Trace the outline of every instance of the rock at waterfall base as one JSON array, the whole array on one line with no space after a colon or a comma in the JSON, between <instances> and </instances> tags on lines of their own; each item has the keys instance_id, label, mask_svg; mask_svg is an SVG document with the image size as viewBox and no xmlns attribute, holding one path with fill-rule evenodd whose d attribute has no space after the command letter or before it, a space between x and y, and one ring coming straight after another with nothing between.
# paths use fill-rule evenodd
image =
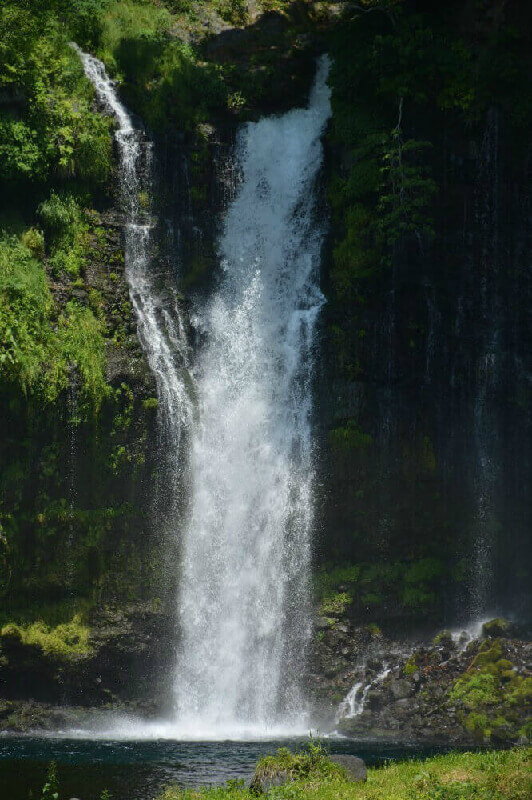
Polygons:
<instances>
[{"instance_id":1,"label":"rock at waterfall base","mask_svg":"<svg viewBox=\"0 0 532 800\"><path fill-rule=\"evenodd\" d=\"M255 774L250 784L250 790L257 795L265 794L272 788L284 785L286 783L292 779L288 772L281 770L275 774L262 776Z\"/></svg>"},{"instance_id":2,"label":"rock at waterfall base","mask_svg":"<svg viewBox=\"0 0 532 800\"><path fill-rule=\"evenodd\" d=\"M367 769L365 763L361 758L351 755L331 755L329 758L330 761L342 767L345 771L348 780L352 782L362 782L367 780Z\"/></svg>"}]
</instances>

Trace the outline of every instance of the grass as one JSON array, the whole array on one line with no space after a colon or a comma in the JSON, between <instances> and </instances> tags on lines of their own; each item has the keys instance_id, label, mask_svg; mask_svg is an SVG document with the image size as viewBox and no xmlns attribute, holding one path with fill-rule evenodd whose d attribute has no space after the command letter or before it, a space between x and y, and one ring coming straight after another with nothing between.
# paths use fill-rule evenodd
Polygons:
<instances>
[{"instance_id":1,"label":"grass","mask_svg":"<svg viewBox=\"0 0 532 800\"><path fill-rule=\"evenodd\" d=\"M354 784L347 781L341 769L329 763L324 753L303 756L301 769L301 757L282 751L275 757L269 757L259 762L258 771L267 769L271 772L275 765L281 770L299 761L299 766L295 771L295 780L283 786L271 788L265 796L276 800L379 800L528 800L532 795L532 748L516 748L512 750L477 753L453 753L424 760L393 763L383 767L369 769L367 782ZM182 790L176 787L167 789L159 800L250 800L257 796L241 782L232 781L222 787L213 787L196 790ZM307 769L312 758L315 764Z\"/></svg>"}]
</instances>

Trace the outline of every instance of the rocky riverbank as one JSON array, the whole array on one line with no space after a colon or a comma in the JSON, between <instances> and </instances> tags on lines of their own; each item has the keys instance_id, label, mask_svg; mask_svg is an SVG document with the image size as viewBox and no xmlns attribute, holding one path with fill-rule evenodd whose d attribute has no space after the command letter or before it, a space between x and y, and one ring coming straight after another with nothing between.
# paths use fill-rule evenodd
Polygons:
<instances>
[{"instance_id":1,"label":"rocky riverbank","mask_svg":"<svg viewBox=\"0 0 532 800\"><path fill-rule=\"evenodd\" d=\"M532 643L526 631L503 620L495 620L484 624L478 633L441 631L431 642L398 640L386 636L375 626L358 627L344 619L323 621L315 647L311 686L323 728L335 727L339 733L357 738L383 740L442 741L464 744L526 742L532 735L531 707L532 691Z\"/></svg>"},{"instance_id":2,"label":"rocky riverbank","mask_svg":"<svg viewBox=\"0 0 532 800\"><path fill-rule=\"evenodd\" d=\"M422 743L443 742L459 745L524 743L532 739L532 642L526 630L497 619L473 632L442 632L429 641L391 638L374 626L356 626L347 617L319 621L307 688L315 711L314 726L324 733L335 729L342 735L365 740L409 741ZM90 611L85 622L60 630L43 627L44 633L30 635L23 627L5 626L0 637L0 730L14 732L69 729L99 725L109 712L152 718L160 716L169 707L174 658L174 621L159 603L139 603Z\"/></svg>"}]
</instances>

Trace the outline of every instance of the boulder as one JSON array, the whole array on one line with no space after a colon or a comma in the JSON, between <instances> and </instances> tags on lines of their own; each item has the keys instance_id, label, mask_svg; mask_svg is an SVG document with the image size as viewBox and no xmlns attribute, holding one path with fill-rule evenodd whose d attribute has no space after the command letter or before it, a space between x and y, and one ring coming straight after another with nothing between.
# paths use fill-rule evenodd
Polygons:
<instances>
[{"instance_id":1,"label":"boulder","mask_svg":"<svg viewBox=\"0 0 532 800\"><path fill-rule=\"evenodd\" d=\"M410 682L404 679L394 679L389 682L388 687L393 697L396 701L404 699L409 697L411 693L412 688Z\"/></svg>"},{"instance_id":2,"label":"boulder","mask_svg":"<svg viewBox=\"0 0 532 800\"><path fill-rule=\"evenodd\" d=\"M330 761L340 766L345 770L348 780L352 782L362 782L367 780L367 771L365 763L361 758L351 755L338 754L329 756Z\"/></svg>"},{"instance_id":3,"label":"boulder","mask_svg":"<svg viewBox=\"0 0 532 800\"><path fill-rule=\"evenodd\" d=\"M455 646L452 636L451 632L446 629L441 631L434 637L433 642L433 646L437 646L442 647L449 649L453 649Z\"/></svg>"},{"instance_id":4,"label":"boulder","mask_svg":"<svg viewBox=\"0 0 532 800\"><path fill-rule=\"evenodd\" d=\"M482 635L491 638L511 638L515 635L516 631L515 625L511 622L503 618L496 618L483 624L482 629Z\"/></svg>"},{"instance_id":5,"label":"boulder","mask_svg":"<svg viewBox=\"0 0 532 800\"><path fill-rule=\"evenodd\" d=\"M281 770L267 775L255 774L250 784L250 791L254 794L258 795L265 794L272 788L281 786L288 782L291 778L286 770Z\"/></svg>"}]
</instances>

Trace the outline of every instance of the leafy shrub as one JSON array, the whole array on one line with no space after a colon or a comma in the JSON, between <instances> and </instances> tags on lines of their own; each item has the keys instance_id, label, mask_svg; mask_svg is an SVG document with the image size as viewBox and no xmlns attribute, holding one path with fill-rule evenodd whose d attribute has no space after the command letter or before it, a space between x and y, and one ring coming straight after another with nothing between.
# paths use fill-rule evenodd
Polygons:
<instances>
[{"instance_id":1,"label":"leafy shrub","mask_svg":"<svg viewBox=\"0 0 532 800\"><path fill-rule=\"evenodd\" d=\"M80 215L80 210L78 204L72 196L60 196L53 190L49 198L41 203L37 210L38 217L44 226L46 231L50 232L54 236L63 236L78 223Z\"/></svg>"},{"instance_id":2,"label":"leafy shrub","mask_svg":"<svg viewBox=\"0 0 532 800\"><path fill-rule=\"evenodd\" d=\"M345 773L342 768L330 761L327 753L320 744L311 740L299 753L294 753L287 748L280 748L275 755L264 757L258 762L250 789L260 786L261 781L266 781L280 774L293 781L309 779L331 779L343 777Z\"/></svg>"},{"instance_id":3,"label":"leafy shrub","mask_svg":"<svg viewBox=\"0 0 532 800\"><path fill-rule=\"evenodd\" d=\"M102 333L102 323L96 319L91 310L80 306L74 302L69 302L66 308L66 312L59 320L58 338L61 351L70 365L76 369L81 379L84 393L94 408L98 409L103 399L108 395L110 390L107 384L105 374L106 366L105 345Z\"/></svg>"},{"instance_id":4,"label":"leafy shrub","mask_svg":"<svg viewBox=\"0 0 532 800\"><path fill-rule=\"evenodd\" d=\"M353 599L349 593L342 592L332 594L328 594L322 601L319 609L319 613L324 616L333 615L335 616L343 614L348 606L352 603Z\"/></svg>"},{"instance_id":5,"label":"leafy shrub","mask_svg":"<svg viewBox=\"0 0 532 800\"><path fill-rule=\"evenodd\" d=\"M28 247L14 237L4 237L0 243L0 376L6 382L17 385L26 393L38 393L51 402L67 386L70 370L75 369L79 374L81 395L92 408L97 410L108 391L105 375L105 346L102 327L90 309L83 308L72 302L67 305L64 313L56 317L51 293L43 264L35 259Z\"/></svg>"},{"instance_id":6,"label":"leafy shrub","mask_svg":"<svg viewBox=\"0 0 532 800\"><path fill-rule=\"evenodd\" d=\"M31 251L14 237L4 237L0 243L0 375L8 382L19 384L24 393L38 386L45 387L49 371L48 362L52 333L49 323L52 311L52 300L43 265L34 258Z\"/></svg>"},{"instance_id":7,"label":"leafy shrub","mask_svg":"<svg viewBox=\"0 0 532 800\"><path fill-rule=\"evenodd\" d=\"M22 233L21 238L21 244L29 250L35 258L41 259L45 256L44 239L43 234L35 228L30 228Z\"/></svg>"},{"instance_id":8,"label":"leafy shrub","mask_svg":"<svg viewBox=\"0 0 532 800\"><path fill-rule=\"evenodd\" d=\"M57 767L56 763L52 761L48 766L46 783L42 786L41 800L59 800L59 782L57 772Z\"/></svg>"},{"instance_id":9,"label":"leafy shrub","mask_svg":"<svg viewBox=\"0 0 532 800\"><path fill-rule=\"evenodd\" d=\"M54 4L44 3L36 7L8 0L0 7L0 89L14 102L5 104L0 112L0 178L12 182L28 180L43 181L51 177L63 179L76 178L98 186L107 180L111 165L111 141L109 121L91 109L94 91L84 74L79 59L68 44L68 35L54 12Z\"/></svg>"}]
</instances>

